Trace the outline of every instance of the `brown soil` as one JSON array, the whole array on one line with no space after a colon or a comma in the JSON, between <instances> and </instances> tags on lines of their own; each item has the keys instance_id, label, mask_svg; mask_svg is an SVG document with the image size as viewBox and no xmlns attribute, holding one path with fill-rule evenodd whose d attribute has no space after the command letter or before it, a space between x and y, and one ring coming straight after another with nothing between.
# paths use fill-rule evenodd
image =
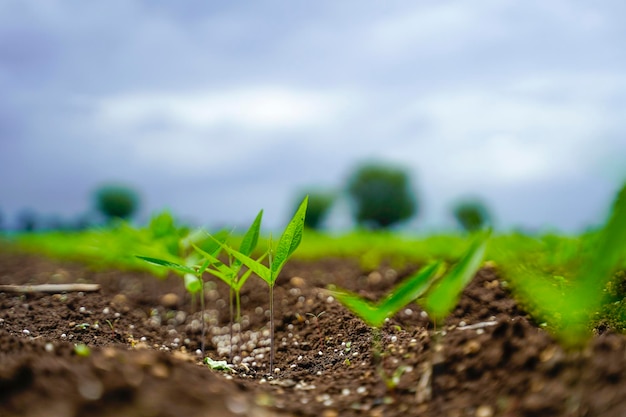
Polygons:
<instances>
[{"instance_id":1,"label":"brown soil","mask_svg":"<svg viewBox=\"0 0 626 417\"><path fill-rule=\"evenodd\" d=\"M100 283L101 292L22 295L0 291L0 416L262 416L283 415L324 417L365 415L376 416L626 416L626 338L609 332L594 338L583 352L566 352L527 317L503 286L503 280L493 268L483 268L465 291L453 315L435 328L415 303L386 323L380 338L382 356L378 362L372 351L372 331L322 290L329 282L377 298L410 272L383 267L374 272L362 272L354 260L331 259L314 262L290 261L279 279L275 291L276 356L274 373L270 376L267 322L268 287L258 279L251 279L242 292L243 320L240 329L235 328L231 360L228 291L222 283L206 285L206 356L236 364L231 371L215 371L200 363L201 318L196 301L184 292L181 279L174 276L162 281L144 273L117 271L92 271L79 265L53 261L30 255L0 253L0 284L23 284L76 282ZM85 344L92 349L88 356L77 355L74 344Z\"/></svg>"}]
</instances>

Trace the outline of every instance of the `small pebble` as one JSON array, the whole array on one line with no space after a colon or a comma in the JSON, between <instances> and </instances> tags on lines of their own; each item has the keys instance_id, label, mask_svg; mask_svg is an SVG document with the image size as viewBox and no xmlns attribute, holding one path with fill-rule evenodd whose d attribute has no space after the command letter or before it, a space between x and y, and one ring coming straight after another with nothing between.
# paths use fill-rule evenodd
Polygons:
<instances>
[{"instance_id":1,"label":"small pebble","mask_svg":"<svg viewBox=\"0 0 626 417\"><path fill-rule=\"evenodd\" d=\"M179 303L180 302L180 298L177 294L173 293L167 293L162 296L160 300L161 305L167 308L172 308L176 307Z\"/></svg>"},{"instance_id":2,"label":"small pebble","mask_svg":"<svg viewBox=\"0 0 626 417\"><path fill-rule=\"evenodd\" d=\"M475 416L478 417L491 417L494 415L494 411L492 407L488 405L481 405L476 409Z\"/></svg>"},{"instance_id":3,"label":"small pebble","mask_svg":"<svg viewBox=\"0 0 626 417\"><path fill-rule=\"evenodd\" d=\"M26 329L25 329L21 332L26 335L30 335L30 331Z\"/></svg>"}]
</instances>

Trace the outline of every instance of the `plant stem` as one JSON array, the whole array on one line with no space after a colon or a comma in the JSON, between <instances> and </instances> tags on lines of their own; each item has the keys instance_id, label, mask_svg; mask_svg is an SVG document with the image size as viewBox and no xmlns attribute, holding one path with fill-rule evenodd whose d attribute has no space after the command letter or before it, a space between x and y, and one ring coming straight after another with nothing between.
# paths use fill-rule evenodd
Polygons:
<instances>
[{"instance_id":1,"label":"plant stem","mask_svg":"<svg viewBox=\"0 0 626 417\"><path fill-rule=\"evenodd\" d=\"M274 285L271 285L270 288L270 374L274 373L273 372L274 352L274 293Z\"/></svg>"},{"instance_id":2,"label":"plant stem","mask_svg":"<svg viewBox=\"0 0 626 417\"><path fill-rule=\"evenodd\" d=\"M204 358L205 350L205 303L204 299L205 295L204 290L204 283L203 278L199 277L201 284L201 294L200 298L201 310L201 349L202 355Z\"/></svg>"}]
</instances>

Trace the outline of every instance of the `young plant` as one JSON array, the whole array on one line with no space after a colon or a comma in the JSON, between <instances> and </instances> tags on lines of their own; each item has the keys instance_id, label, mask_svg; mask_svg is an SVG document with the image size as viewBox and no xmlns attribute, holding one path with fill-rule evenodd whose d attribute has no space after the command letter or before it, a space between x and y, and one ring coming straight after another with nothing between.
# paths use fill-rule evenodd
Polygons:
<instances>
[{"instance_id":1,"label":"young plant","mask_svg":"<svg viewBox=\"0 0 626 417\"><path fill-rule=\"evenodd\" d=\"M149 263L164 267L183 275L184 282L186 290L193 296L200 292L201 316L201 351L203 356L205 351L205 339L206 329L204 316L205 312L204 295L204 281L202 277L204 273L207 269L211 262L208 258L200 266L188 266L162 259L142 256L136 257ZM219 243L213 245L214 248L213 253L216 258L222 248ZM189 257L188 262L191 263L194 261L194 257ZM216 237L214 242L220 242Z\"/></svg>"},{"instance_id":2,"label":"young plant","mask_svg":"<svg viewBox=\"0 0 626 417\"><path fill-rule=\"evenodd\" d=\"M209 261L211 267L206 271L225 282L230 288L231 292L230 296L231 308L231 320L233 315L233 303L236 309L235 319L239 322L241 309L240 300L240 295L241 289L253 271L250 269L240 276L240 271L244 263L229 254L229 264L222 263L215 255L206 251L194 244L193 246L197 253ZM250 256L257 246L259 237L263 210L261 210L245 234L239 247L238 252L246 256ZM266 256L265 254L256 261L260 262ZM233 302L233 295L236 302Z\"/></svg>"},{"instance_id":3,"label":"young plant","mask_svg":"<svg viewBox=\"0 0 626 417\"><path fill-rule=\"evenodd\" d=\"M278 242L276 249L274 251L270 238L269 251L269 266L265 266L260 260L256 260L245 254L239 251L235 250L224 244L221 245L227 253L243 264L267 283L269 287L270 321L270 374L273 373L274 351L274 286L280 272L288 260L300 244L302 239L307 206L308 201L308 197L305 197L294 215L286 227Z\"/></svg>"},{"instance_id":4,"label":"young plant","mask_svg":"<svg viewBox=\"0 0 626 417\"><path fill-rule=\"evenodd\" d=\"M424 294L437 279L441 276L442 270L442 262L436 262L428 265L419 270L416 274L404 280L398 285L384 298L378 302L370 302L359 295L348 291L331 288L329 290L330 294L372 328L380 329L384 323L385 319L392 316L405 306Z\"/></svg>"},{"instance_id":5,"label":"young plant","mask_svg":"<svg viewBox=\"0 0 626 417\"><path fill-rule=\"evenodd\" d=\"M229 264L222 263L216 256L217 254L207 252L196 245L192 244L195 251L203 257L212 266L205 271L224 281L230 288L229 300L230 316L230 332L231 348L230 355L232 360L233 321L240 322L241 312L240 294L243 286L253 271L249 269L240 276L240 271L243 265L241 261L229 254ZM246 256L250 256L256 247L258 242L263 211L261 210L245 234L241 243L238 252ZM265 257L265 253L258 259L259 263Z\"/></svg>"},{"instance_id":6,"label":"young plant","mask_svg":"<svg viewBox=\"0 0 626 417\"><path fill-rule=\"evenodd\" d=\"M483 258L489 234L485 233L469 249L458 263L447 275L443 276L443 266L441 262L436 262L426 266L413 275L396 286L387 296L377 303L373 303L356 294L341 290L330 290L331 294L342 304L373 328L374 361L378 361L380 357L380 332L385 319L392 316L409 303L421 297L429 291L435 282L439 282L428 295L426 301L427 310L436 318L445 316L457 302L460 293L479 268Z\"/></svg>"},{"instance_id":7,"label":"young plant","mask_svg":"<svg viewBox=\"0 0 626 417\"><path fill-rule=\"evenodd\" d=\"M423 304L424 308L434 320L439 320L445 318L456 305L463 290L475 275L480 267L484 257L489 237L491 233L489 230L482 232L479 235L459 261L445 277L443 278L429 291Z\"/></svg>"},{"instance_id":8,"label":"young plant","mask_svg":"<svg viewBox=\"0 0 626 417\"><path fill-rule=\"evenodd\" d=\"M559 338L566 346L581 347L591 334L589 330L590 315L600 309L604 295L603 291L612 274L625 254L626 242L626 185L624 185L617 195L610 214L605 225L595 238L594 249L586 259L579 273L573 278L571 288L566 289L562 282L557 281L558 285L552 285L549 279L539 274L525 273L524 279L520 279L515 288L524 295L527 300L531 300L536 304L539 314L550 319L560 319L556 329Z\"/></svg>"}]
</instances>

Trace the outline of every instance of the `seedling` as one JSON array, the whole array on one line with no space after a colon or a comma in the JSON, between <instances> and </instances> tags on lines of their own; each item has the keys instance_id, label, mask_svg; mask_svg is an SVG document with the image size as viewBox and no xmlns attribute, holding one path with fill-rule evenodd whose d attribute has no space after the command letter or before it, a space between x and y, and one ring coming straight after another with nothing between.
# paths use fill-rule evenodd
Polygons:
<instances>
[{"instance_id":1,"label":"seedling","mask_svg":"<svg viewBox=\"0 0 626 417\"><path fill-rule=\"evenodd\" d=\"M424 305L425 309L434 320L439 320L445 318L456 305L463 290L474 276L480 267L484 257L489 237L491 233L490 231L480 233L476 239L461 259L446 276L441 279L428 293Z\"/></svg>"},{"instance_id":2,"label":"seedling","mask_svg":"<svg viewBox=\"0 0 626 417\"><path fill-rule=\"evenodd\" d=\"M443 266L441 262L436 262L426 266L410 277L399 284L380 302L373 303L356 294L341 290L331 290L330 293L347 308L373 328L373 358L376 363L380 358L380 330L386 318L391 317L409 303L421 297L428 292L425 304L428 311L436 318L446 316L456 303L461 292L469 280L474 276L482 261L486 247L489 233L484 233L469 249L462 258L448 274L442 277L443 273ZM438 284L429 292L428 291L439 278Z\"/></svg>"},{"instance_id":3,"label":"seedling","mask_svg":"<svg viewBox=\"0 0 626 417\"><path fill-rule=\"evenodd\" d=\"M225 282L230 287L229 301L231 326L230 327L230 340L233 341L233 317L236 322L240 322L241 314L241 310L240 295L241 289L251 274L251 270L246 271L243 275L240 276L240 271L243 265L241 261L237 259L233 259L233 255L229 255L229 264L224 264L216 257L216 253L212 254L205 251L193 243L192 245L196 252L205 258L212 267L206 270L206 271ZM256 247L258 242L263 211L261 210L245 234L239 248L239 253L250 257ZM266 254L264 254L258 261L262 261ZM232 358L232 343L231 345L231 360ZM236 311L233 312L235 306Z\"/></svg>"},{"instance_id":4,"label":"seedling","mask_svg":"<svg viewBox=\"0 0 626 417\"><path fill-rule=\"evenodd\" d=\"M626 246L626 185L624 185L616 197L610 214L605 225L596 238L595 247L578 274L573 278L571 289L564 288L563 280L557 279L558 286L554 286L543 277L527 274L524 280L519 280L517 289L525 293L526 298L535 301L540 314L549 318L560 317L561 322L557 329L557 335L565 345L576 347L581 346L591 334L589 330L590 314L599 310L602 302L603 291L611 277L612 273L623 257Z\"/></svg>"},{"instance_id":5,"label":"seedling","mask_svg":"<svg viewBox=\"0 0 626 417\"><path fill-rule=\"evenodd\" d=\"M81 343L79 344L74 345L74 351L76 355L82 357L86 357L90 356L91 352L90 348L84 344Z\"/></svg>"},{"instance_id":6,"label":"seedling","mask_svg":"<svg viewBox=\"0 0 626 417\"><path fill-rule=\"evenodd\" d=\"M323 311L317 314L310 313L306 313L307 315L315 319L316 326L318 331L318 334L320 342L320 346L323 346L323 338L320 325L319 323L319 319L324 313L325 315L325 311Z\"/></svg>"},{"instance_id":7,"label":"seedling","mask_svg":"<svg viewBox=\"0 0 626 417\"><path fill-rule=\"evenodd\" d=\"M384 299L374 304L357 294L342 290L329 289L330 293L342 304L360 318L373 329L373 356L374 362L378 363L380 358L380 332L386 318L390 317L396 313L407 304L424 294L436 279L440 277L442 270L442 265L439 261L426 266L410 277L395 287Z\"/></svg>"},{"instance_id":8,"label":"seedling","mask_svg":"<svg viewBox=\"0 0 626 417\"><path fill-rule=\"evenodd\" d=\"M161 259L141 256L136 256L139 258L150 263L168 268L177 272L184 274L185 286L188 291L193 294L200 291L201 315L201 349L203 356L205 351L205 324L204 315L205 311L204 298L204 283L202 276L211 262L207 259L200 266L196 267L187 266ZM219 252L219 246L217 250Z\"/></svg>"},{"instance_id":9,"label":"seedling","mask_svg":"<svg viewBox=\"0 0 626 417\"><path fill-rule=\"evenodd\" d=\"M402 282L393 289L385 298L378 302L374 303L367 300L357 294L331 287L329 291L336 299L371 327L376 328L381 328L384 323L385 319L392 316L409 303L413 301L424 294L433 283L437 279L441 276L443 265L439 262L435 262L424 267L415 274Z\"/></svg>"},{"instance_id":10,"label":"seedling","mask_svg":"<svg viewBox=\"0 0 626 417\"><path fill-rule=\"evenodd\" d=\"M272 248L271 237L269 247L269 266L265 266L261 261L252 258L245 254L231 248L225 244L221 244L225 251L230 255L237 259L268 284L269 288L270 308L270 374L273 373L274 351L274 296L273 292L276 279L287 261L295 251L301 242L303 234L308 199L308 195L302 202L293 217L288 224L280 238L275 250Z\"/></svg>"}]
</instances>

